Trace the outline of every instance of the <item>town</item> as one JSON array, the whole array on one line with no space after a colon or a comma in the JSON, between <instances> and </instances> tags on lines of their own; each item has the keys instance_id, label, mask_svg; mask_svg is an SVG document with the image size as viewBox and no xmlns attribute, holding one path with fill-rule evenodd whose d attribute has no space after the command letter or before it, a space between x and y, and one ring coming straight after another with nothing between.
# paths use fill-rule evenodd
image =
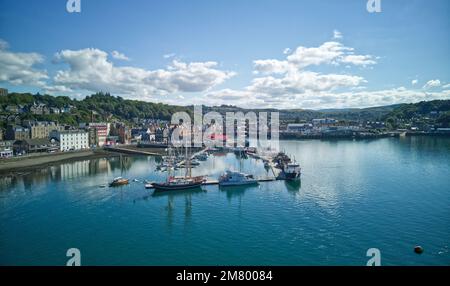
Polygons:
<instances>
[{"instance_id":1,"label":"town","mask_svg":"<svg viewBox=\"0 0 450 286\"><path fill-rule=\"evenodd\" d=\"M105 112L92 109L88 112L77 107L78 101L67 99L65 104L45 104L44 96L34 95L26 104L13 101L15 94L9 94L8 90L1 88L0 93L0 117L2 124L0 131L0 155L2 159L32 155L60 153L103 149L121 145L130 147L135 149L139 147L166 148L170 142L171 135L176 126L169 122L170 110L164 114L156 114L157 110L148 118L144 116L128 118L111 115L101 116ZM335 117L314 118L308 113L310 118L301 117L303 111L280 111L280 139L371 138L410 135L450 135L448 117L449 101L442 101L439 106L440 111L431 109L424 112L416 112L409 118L399 115L394 119L395 114L412 113L403 106L386 113L385 120L371 120L358 114L359 120L355 120L351 111L334 112ZM91 97L100 100L123 100L106 94L98 94ZM331 115L326 113L317 113L317 115ZM248 137L249 129L247 125L246 136ZM231 110L228 106L223 112ZM360 112L368 113L367 109ZM156 108L163 108L160 104ZM50 118L55 120L41 120ZM82 119L80 114L85 114ZM135 113L132 109L129 113ZM245 113L252 110L244 110Z\"/></svg>"}]
</instances>

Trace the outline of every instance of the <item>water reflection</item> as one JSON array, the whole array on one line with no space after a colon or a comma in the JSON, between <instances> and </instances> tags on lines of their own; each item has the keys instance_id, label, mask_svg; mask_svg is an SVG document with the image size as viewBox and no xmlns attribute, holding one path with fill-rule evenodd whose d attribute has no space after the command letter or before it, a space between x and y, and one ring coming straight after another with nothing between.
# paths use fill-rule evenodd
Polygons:
<instances>
[{"instance_id":1,"label":"water reflection","mask_svg":"<svg viewBox=\"0 0 450 286\"><path fill-rule=\"evenodd\" d=\"M176 201L179 201L184 198L184 214L185 224L191 221L193 207L192 200L193 197L206 193L206 191L199 187L199 188L189 190L185 190L165 192L158 192L154 191L151 197L156 198L160 198L167 197L167 203L164 209L167 214L167 225L168 229L172 229L174 221L174 215L177 208L176 205Z\"/></svg>"},{"instance_id":2,"label":"water reflection","mask_svg":"<svg viewBox=\"0 0 450 286\"><path fill-rule=\"evenodd\" d=\"M301 180L295 180L293 181L285 181L285 185L287 190L290 192L298 193L300 191L301 187Z\"/></svg>"},{"instance_id":3,"label":"water reflection","mask_svg":"<svg viewBox=\"0 0 450 286\"><path fill-rule=\"evenodd\" d=\"M0 178L0 191L3 191L22 187L26 190L31 190L37 186L49 184L53 182L58 182L77 179L85 177L92 177L98 174L104 174L114 172L118 170L125 172L131 169L135 158L126 156L119 156L121 157L105 158L90 160L82 160L44 167L33 171L19 172L9 175Z\"/></svg>"},{"instance_id":4,"label":"water reflection","mask_svg":"<svg viewBox=\"0 0 450 286\"><path fill-rule=\"evenodd\" d=\"M253 188L255 188L255 185L247 185L245 186L233 186L219 187L220 191L226 193L226 196L229 201L234 197L240 198L241 199L244 195L247 190Z\"/></svg>"}]
</instances>

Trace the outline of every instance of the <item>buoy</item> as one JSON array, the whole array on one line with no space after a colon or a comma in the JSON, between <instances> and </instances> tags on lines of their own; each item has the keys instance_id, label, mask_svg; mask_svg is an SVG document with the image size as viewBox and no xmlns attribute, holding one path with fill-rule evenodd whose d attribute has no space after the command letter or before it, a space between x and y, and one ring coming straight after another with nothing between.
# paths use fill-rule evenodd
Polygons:
<instances>
[{"instance_id":1,"label":"buoy","mask_svg":"<svg viewBox=\"0 0 450 286\"><path fill-rule=\"evenodd\" d=\"M422 254L424 251L423 247L419 246L415 246L414 248L414 252L417 254Z\"/></svg>"}]
</instances>

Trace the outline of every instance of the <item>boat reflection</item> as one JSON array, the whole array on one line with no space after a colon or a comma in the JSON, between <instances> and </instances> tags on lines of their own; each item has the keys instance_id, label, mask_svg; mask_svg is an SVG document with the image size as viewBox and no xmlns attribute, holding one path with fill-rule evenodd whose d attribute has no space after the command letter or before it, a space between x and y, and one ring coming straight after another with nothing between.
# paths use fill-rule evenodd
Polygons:
<instances>
[{"instance_id":1,"label":"boat reflection","mask_svg":"<svg viewBox=\"0 0 450 286\"><path fill-rule=\"evenodd\" d=\"M285 183L286 189L290 192L299 192L301 188L301 180L286 180L284 181Z\"/></svg>"},{"instance_id":2,"label":"boat reflection","mask_svg":"<svg viewBox=\"0 0 450 286\"><path fill-rule=\"evenodd\" d=\"M178 190L163 192L154 191L152 195L152 197L172 197L172 198L176 197L189 196L195 194L205 193L207 192L200 187L196 188L187 190Z\"/></svg>"},{"instance_id":3,"label":"boat reflection","mask_svg":"<svg viewBox=\"0 0 450 286\"><path fill-rule=\"evenodd\" d=\"M219 187L220 191L225 192L228 199L235 197L242 198L245 193L248 190L252 188L259 187L258 185L243 185L241 186L221 186Z\"/></svg>"}]
</instances>

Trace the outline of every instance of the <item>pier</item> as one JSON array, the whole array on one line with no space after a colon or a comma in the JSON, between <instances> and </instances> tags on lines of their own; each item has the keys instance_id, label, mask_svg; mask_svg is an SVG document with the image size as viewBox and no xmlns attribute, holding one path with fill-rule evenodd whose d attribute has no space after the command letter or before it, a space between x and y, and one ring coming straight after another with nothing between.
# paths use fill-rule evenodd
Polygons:
<instances>
[{"instance_id":1,"label":"pier","mask_svg":"<svg viewBox=\"0 0 450 286\"><path fill-rule=\"evenodd\" d=\"M278 180L274 177L259 177L261 178L256 178L256 179L259 183L264 182L273 182ZM207 180L201 184L203 185L201 186L219 185L219 181L217 180ZM148 183L144 185L146 189L154 189L153 184L154 183Z\"/></svg>"},{"instance_id":2,"label":"pier","mask_svg":"<svg viewBox=\"0 0 450 286\"><path fill-rule=\"evenodd\" d=\"M152 152L141 150L129 148L113 147L104 147L104 150L120 153L134 155L138 155L157 156L162 156L162 154L160 153Z\"/></svg>"},{"instance_id":3,"label":"pier","mask_svg":"<svg viewBox=\"0 0 450 286\"><path fill-rule=\"evenodd\" d=\"M196 157L196 156L201 154L207 151L208 148L205 148L193 154L190 158L191 160ZM184 166L186 160L182 160L182 161L176 164L176 167L181 168L179 167L183 167L183 164Z\"/></svg>"}]
</instances>

